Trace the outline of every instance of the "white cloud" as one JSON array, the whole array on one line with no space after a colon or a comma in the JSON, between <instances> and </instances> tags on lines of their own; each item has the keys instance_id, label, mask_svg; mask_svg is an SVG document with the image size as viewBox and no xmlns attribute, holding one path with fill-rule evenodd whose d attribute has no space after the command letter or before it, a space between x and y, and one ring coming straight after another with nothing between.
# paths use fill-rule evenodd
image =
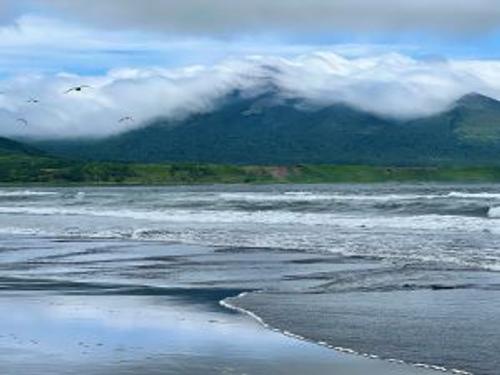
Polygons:
<instances>
[{"instance_id":1,"label":"white cloud","mask_svg":"<svg viewBox=\"0 0 500 375\"><path fill-rule=\"evenodd\" d=\"M39 75L14 77L3 81L0 86L6 94L0 96L1 135L25 135L41 137L78 136L103 136L130 129L158 117L175 118L212 110L220 98L237 89L254 96L271 79L284 97L302 98L313 105L326 105L343 102L380 115L408 118L429 115L444 110L461 96L470 92L478 92L500 99L500 62L475 60L421 61L399 54L387 54L368 57L346 58L332 52L316 52L292 58L258 56L226 60L218 64L171 69L150 68L113 70L102 76L81 76L69 74ZM65 89L77 84L87 84L93 87L81 93L64 94ZM128 115L135 117L135 123L118 123L119 118ZM25 103L30 96L40 98L40 104ZM26 127L16 122L21 116L30 122Z\"/></svg>"},{"instance_id":2,"label":"white cloud","mask_svg":"<svg viewBox=\"0 0 500 375\"><path fill-rule=\"evenodd\" d=\"M182 66L199 63L210 64L230 57L264 53L285 56L291 56L325 48L350 56L361 56L396 49L400 51L416 51L416 47L409 45L360 44L354 43L318 46L314 44L288 43L272 38L240 38L237 42L212 38L176 37L131 31L103 31L65 22L58 19L31 15L23 15L10 24L0 28L0 76L21 74L68 71L85 73L90 72L103 71L123 66Z\"/></svg>"}]
</instances>

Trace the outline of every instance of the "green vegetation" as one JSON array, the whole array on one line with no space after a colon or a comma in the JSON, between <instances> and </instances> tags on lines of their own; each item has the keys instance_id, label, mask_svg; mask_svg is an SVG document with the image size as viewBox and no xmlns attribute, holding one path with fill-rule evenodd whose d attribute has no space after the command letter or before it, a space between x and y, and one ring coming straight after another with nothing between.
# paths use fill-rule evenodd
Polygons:
<instances>
[{"instance_id":1,"label":"green vegetation","mask_svg":"<svg viewBox=\"0 0 500 375\"><path fill-rule=\"evenodd\" d=\"M41 155L45 155L41 151L37 149L22 143L6 138L0 137L0 156L7 156L13 154L36 155L40 156Z\"/></svg>"},{"instance_id":2,"label":"green vegetation","mask_svg":"<svg viewBox=\"0 0 500 375\"><path fill-rule=\"evenodd\" d=\"M160 122L103 140L71 142L39 143L48 152L56 152L63 157L52 156L31 146L0 137L0 184L34 184L139 185L234 183L351 183L435 181L440 182L500 182L500 102L483 96L471 94L458 101L450 111L432 117L404 122L379 118L355 109L340 105L314 111L299 110L291 103L273 105L251 115L244 115L255 100L234 97L214 113L197 115L178 124Z\"/></svg>"},{"instance_id":3,"label":"green vegetation","mask_svg":"<svg viewBox=\"0 0 500 375\"><path fill-rule=\"evenodd\" d=\"M461 139L469 143L475 143L487 146L495 145L500 139L500 107L499 102L490 98L478 95L467 95L459 101L456 110L456 120L460 126L455 127L455 134Z\"/></svg>"},{"instance_id":4,"label":"green vegetation","mask_svg":"<svg viewBox=\"0 0 500 375\"><path fill-rule=\"evenodd\" d=\"M500 182L500 167L448 167L436 168L424 167L420 168L337 165L302 165L277 167L269 166L238 166L188 163L162 164L110 163L72 161L41 156L37 156L13 154L14 155L0 155L0 183L9 184L36 184L59 185L75 184L88 185L153 185L186 184L237 183L366 183L395 181L400 182L423 181L456 182Z\"/></svg>"},{"instance_id":5,"label":"green vegetation","mask_svg":"<svg viewBox=\"0 0 500 375\"><path fill-rule=\"evenodd\" d=\"M199 114L174 122L158 120L146 126L104 139L40 142L37 146L51 153L70 158L103 161L157 163L197 162L219 164L269 165L320 164L348 165L456 166L500 165L500 102L477 94L466 95L447 111L433 116L410 120L381 117L340 104L322 108L305 108L298 106L296 101L278 101L271 94L256 98L244 98L234 95L225 100L212 112ZM257 105L261 110L247 113Z\"/></svg>"}]
</instances>

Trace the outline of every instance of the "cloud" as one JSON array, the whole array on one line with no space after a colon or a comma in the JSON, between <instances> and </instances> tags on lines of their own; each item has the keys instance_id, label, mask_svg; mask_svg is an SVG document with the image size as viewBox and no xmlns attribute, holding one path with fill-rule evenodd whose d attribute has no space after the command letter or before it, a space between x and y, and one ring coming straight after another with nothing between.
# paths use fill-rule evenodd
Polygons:
<instances>
[{"instance_id":1,"label":"cloud","mask_svg":"<svg viewBox=\"0 0 500 375\"><path fill-rule=\"evenodd\" d=\"M343 31L354 32L393 31L397 30L416 31L442 31L454 33L469 33L486 32L496 29L500 26L500 8L497 0L365 0L258 0L246 1L224 0L127 0L113 1L91 0L17 0L25 3L26 7L42 6L52 11L106 28L149 30L178 33L231 35L241 33L279 31L299 33Z\"/></svg>"},{"instance_id":2,"label":"cloud","mask_svg":"<svg viewBox=\"0 0 500 375\"><path fill-rule=\"evenodd\" d=\"M104 136L131 129L159 117L175 119L215 109L219 99L236 90L255 96L272 83L284 98L299 98L310 105L324 106L336 103L345 103L379 115L408 118L430 115L444 110L465 93L478 92L500 99L500 62L473 60L418 60L399 54L388 54L369 57L346 58L332 52L316 52L292 58L257 56L226 60L214 65L200 65L174 69L149 68L112 70L105 74L94 76L81 76L72 74L38 75L12 77L1 82L0 111L1 135L29 136L46 138L63 137ZM91 89L78 93L64 94L66 88L80 84L92 85ZM136 118L135 122L118 123L119 118L130 115ZM32 96L40 99L40 104L30 104L25 101ZM16 122L17 117L30 121L28 127Z\"/></svg>"},{"instance_id":3,"label":"cloud","mask_svg":"<svg viewBox=\"0 0 500 375\"><path fill-rule=\"evenodd\" d=\"M361 56L396 49L402 51L415 51L416 47L409 45L398 45L343 43L332 45L319 45L312 43L286 43L268 38L258 39L239 39L237 43L223 39L192 37L174 37L133 31L99 30L53 18L31 15L22 15L10 24L0 27L0 77L14 74L51 73L66 71L95 74L118 67L184 66L191 64L212 64L229 57L266 53L284 56L290 56L310 52L322 47L350 56Z\"/></svg>"},{"instance_id":4,"label":"cloud","mask_svg":"<svg viewBox=\"0 0 500 375\"><path fill-rule=\"evenodd\" d=\"M227 62L213 67L193 66L180 69L125 69L113 70L102 76L81 76L70 74L20 76L4 80L2 87L4 94L0 95L0 122L4 125L1 132L5 135L25 135L51 138L56 137L101 136L123 131L159 116L175 119L197 112L205 112L211 110L216 100L236 88L250 87L251 78L242 73L245 71L244 63L234 62ZM68 88L82 84L92 87L79 92L64 93ZM119 119L125 116L132 116L136 121L119 123ZM26 119L30 124L24 127L15 120L19 118ZM31 97L39 99L40 103L35 104L26 102Z\"/></svg>"},{"instance_id":5,"label":"cloud","mask_svg":"<svg viewBox=\"0 0 500 375\"><path fill-rule=\"evenodd\" d=\"M73 24L69 24L58 19L29 15L23 15L15 20L12 24L0 27L0 74L7 75L15 73L50 72L58 72L62 70L77 71L87 71L106 70L118 66L130 66L153 65L157 62L166 62L169 53L179 53L183 50L187 51L196 47L196 41L201 46L203 41L150 38L152 36L131 32L99 31Z\"/></svg>"}]
</instances>

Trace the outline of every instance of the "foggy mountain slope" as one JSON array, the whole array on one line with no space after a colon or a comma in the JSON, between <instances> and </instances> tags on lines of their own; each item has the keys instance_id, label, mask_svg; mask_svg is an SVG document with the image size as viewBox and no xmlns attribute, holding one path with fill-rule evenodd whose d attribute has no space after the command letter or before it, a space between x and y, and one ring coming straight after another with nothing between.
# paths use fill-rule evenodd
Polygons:
<instances>
[{"instance_id":1,"label":"foggy mountain slope","mask_svg":"<svg viewBox=\"0 0 500 375\"><path fill-rule=\"evenodd\" d=\"M253 98L248 98L236 93L228 96L211 112L193 115L181 121L157 120L143 127L97 141L48 141L37 143L37 146L56 154L87 159L150 162L170 161L248 164L346 163L388 164L407 165L460 164L498 164L500 152L500 102L478 94L469 94L460 99L449 110L437 115L406 121L374 115L347 105L339 104L316 108L308 106L299 100L278 100L272 91Z\"/></svg>"}]
</instances>

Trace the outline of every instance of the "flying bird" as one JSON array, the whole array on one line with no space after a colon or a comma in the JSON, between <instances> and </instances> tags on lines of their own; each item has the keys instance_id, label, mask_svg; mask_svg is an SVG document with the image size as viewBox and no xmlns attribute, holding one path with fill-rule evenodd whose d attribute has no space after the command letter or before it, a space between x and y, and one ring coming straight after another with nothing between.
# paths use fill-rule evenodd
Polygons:
<instances>
[{"instance_id":1,"label":"flying bird","mask_svg":"<svg viewBox=\"0 0 500 375\"><path fill-rule=\"evenodd\" d=\"M129 116L125 116L121 118L117 121L120 123L127 122L131 122L135 121L133 117Z\"/></svg>"},{"instance_id":2,"label":"flying bird","mask_svg":"<svg viewBox=\"0 0 500 375\"><path fill-rule=\"evenodd\" d=\"M91 88L91 86L87 85L78 85L80 86L75 86L70 88L63 93L68 94L73 91L78 92L82 92L83 90L87 88Z\"/></svg>"},{"instance_id":3,"label":"flying bird","mask_svg":"<svg viewBox=\"0 0 500 375\"><path fill-rule=\"evenodd\" d=\"M32 98L29 98L26 102L30 104L37 104L41 101L39 99L31 97Z\"/></svg>"},{"instance_id":4,"label":"flying bird","mask_svg":"<svg viewBox=\"0 0 500 375\"><path fill-rule=\"evenodd\" d=\"M28 124L28 121L26 119L22 118L19 118L15 120L19 123L21 123L25 126L29 125Z\"/></svg>"}]
</instances>

